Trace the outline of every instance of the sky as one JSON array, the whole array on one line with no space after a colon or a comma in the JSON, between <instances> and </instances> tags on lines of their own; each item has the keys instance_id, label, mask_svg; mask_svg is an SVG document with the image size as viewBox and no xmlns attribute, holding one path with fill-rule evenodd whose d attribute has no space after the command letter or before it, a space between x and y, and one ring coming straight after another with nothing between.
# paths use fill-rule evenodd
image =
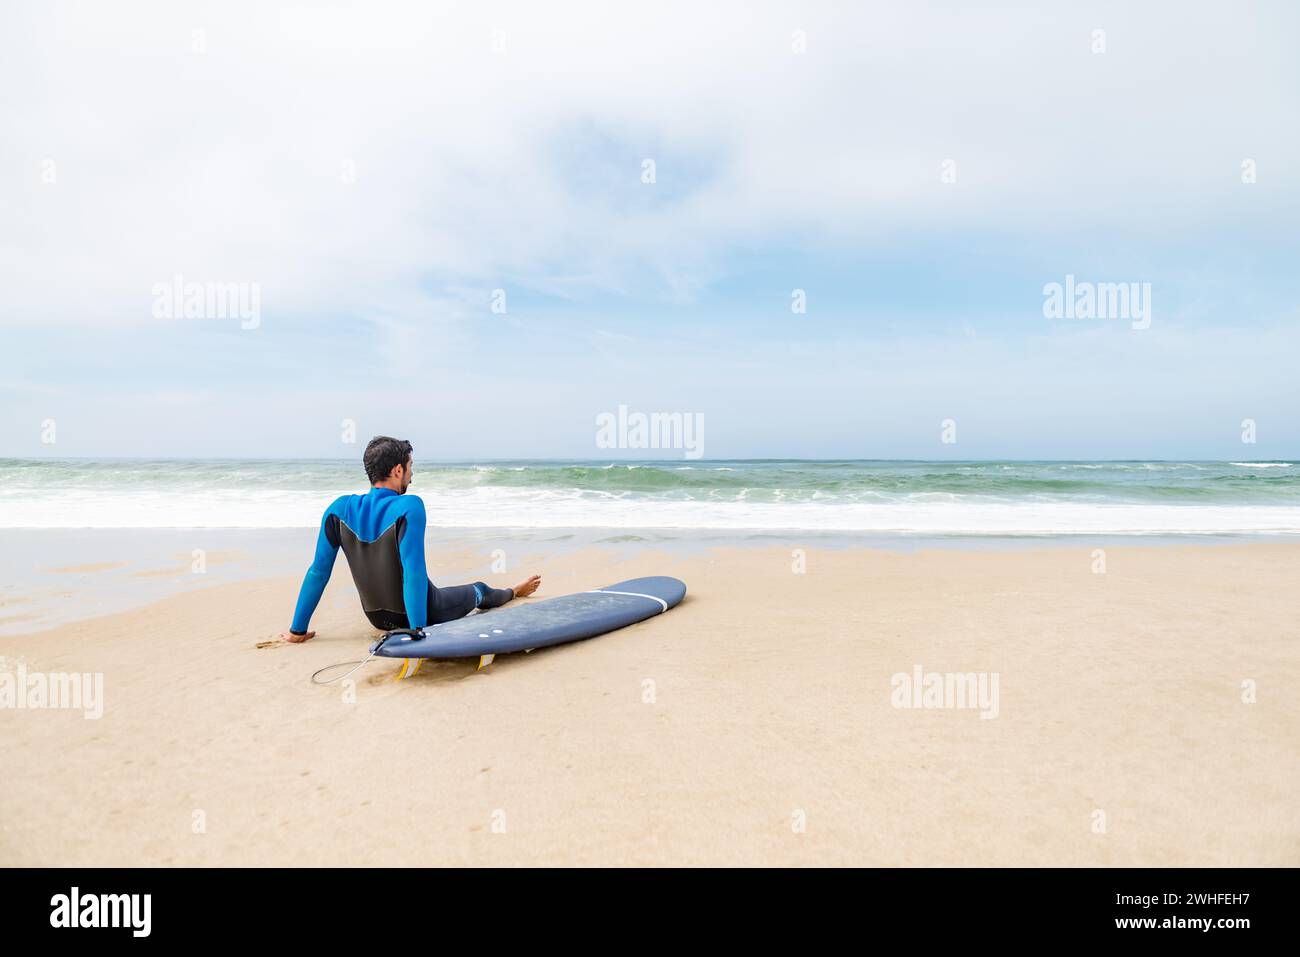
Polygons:
<instances>
[{"instance_id":1,"label":"sky","mask_svg":"<svg viewBox=\"0 0 1300 957\"><path fill-rule=\"evenodd\" d=\"M409 437L423 459L609 457L596 445L597 417L620 408L700 416L706 457L1300 459L1300 62L1294 55L1300 11L1293 3L701 3L182 3L6 3L0 40L0 456L352 457L373 433ZM1149 289L1149 320L1047 317L1044 287L1068 280ZM202 290L237 283L249 307L187 317L166 298L177 278Z\"/></svg>"}]
</instances>

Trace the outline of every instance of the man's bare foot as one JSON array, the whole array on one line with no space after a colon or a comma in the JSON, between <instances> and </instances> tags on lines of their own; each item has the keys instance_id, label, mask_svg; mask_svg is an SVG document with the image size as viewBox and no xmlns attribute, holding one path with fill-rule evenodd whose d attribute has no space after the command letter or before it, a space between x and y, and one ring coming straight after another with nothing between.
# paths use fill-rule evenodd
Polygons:
<instances>
[{"instance_id":1,"label":"man's bare foot","mask_svg":"<svg viewBox=\"0 0 1300 957\"><path fill-rule=\"evenodd\" d=\"M300 635L289 632L281 633L279 637L283 641L291 643L300 643L308 640L315 636L316 632L310 631Z\"/></svg>"},{"instance_id":2,"label":"man's bare foot","mask_svg":"<svg viewBox=\"0 0 1300 957\"><path fill-rule=\"evenodd\" d=\"M527 597L533 594L540 585L541 579L539 575L533 575L529 579L513 588L514 597L517 598Z\"/></svg>"}]
</instances>

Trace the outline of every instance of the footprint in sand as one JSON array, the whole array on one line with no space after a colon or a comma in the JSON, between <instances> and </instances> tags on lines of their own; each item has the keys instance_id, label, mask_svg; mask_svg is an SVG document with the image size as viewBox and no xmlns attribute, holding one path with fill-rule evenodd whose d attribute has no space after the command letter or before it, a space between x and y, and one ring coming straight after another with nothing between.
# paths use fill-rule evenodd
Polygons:
<instances>
[{"instance_id":1,"label":"footprint in sand","mask_svg":"<svg viewBox=\"0 0 1300 957\"><path fill-rule=\"evenodd\" d=\"M285 640L277 638L258 642L255 647L258 649L262 649L276 647L289 644Z\"/></svg>"}]
</instances>

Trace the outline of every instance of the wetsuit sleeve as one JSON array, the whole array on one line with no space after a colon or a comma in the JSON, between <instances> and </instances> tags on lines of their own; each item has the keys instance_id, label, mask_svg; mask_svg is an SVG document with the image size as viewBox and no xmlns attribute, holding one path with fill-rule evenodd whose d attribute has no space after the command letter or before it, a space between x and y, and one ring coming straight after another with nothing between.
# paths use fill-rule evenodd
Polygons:
<instances>
[{"instance_id":1,"label":"wetsuit sleeve","mask_svg":"<svg viewBox=\"0 0 1300 957\"><path fill-rule=\"evenodd\" d=\"M424 543L426 524L426 512L422 501L417 497L411 496L412 502L405 514L406 526L399 543L399 554L403 571L403 596L409 628L421 628L428 624L428 596L430 584L426 568Z\"/></svg>"},{"instance_id":2,"label":"wetsuit sleeve","mask_svg":"<svg viewBox=\"0 0 1300 957\"><path fill-rule=\"evenodd\" d=\"M334 507L333 503L323 515L313 560L302 584L290 631L301 634L308 630L310 619L318 604L331 575L339 544L338 539L330 533Z\"/></svg>"}]
</instances>

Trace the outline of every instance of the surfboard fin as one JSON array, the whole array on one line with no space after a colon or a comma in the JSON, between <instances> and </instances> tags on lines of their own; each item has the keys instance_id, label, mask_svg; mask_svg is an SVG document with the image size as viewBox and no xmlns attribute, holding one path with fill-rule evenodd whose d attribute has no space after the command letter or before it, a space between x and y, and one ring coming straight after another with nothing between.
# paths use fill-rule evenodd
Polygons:
<instances>
[{"instance_id":1,"label":"surfboard fin","mask_svg":"<svg viewBox=\"0 0 1300 957\"><path fill-rule=\"evenodd\" d=\"M480 656L478 666L476 670L480 670L491 664L495 657L494 653Z\"/></svg>"},{"instance_id":2,"label":"surfboard fin","mask_svg":"<svg viewBox=\"0 0 1300 957\"><path fill-rule=\"evenodd\" d=\"M424 659L422 658L406 658L402 660L402 664L395 680L400 680L412 677L419 671Z\"/></svg>"}]
</instances>

